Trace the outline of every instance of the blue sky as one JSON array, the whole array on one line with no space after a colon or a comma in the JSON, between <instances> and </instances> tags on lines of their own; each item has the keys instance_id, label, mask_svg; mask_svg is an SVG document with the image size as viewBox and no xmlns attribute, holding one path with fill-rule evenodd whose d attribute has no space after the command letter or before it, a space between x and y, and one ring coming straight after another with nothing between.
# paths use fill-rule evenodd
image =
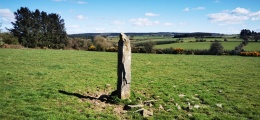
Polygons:
<instances>
[{"instance_id":1,"label":"blue sky","mask_svg":"<svg viewBox=\"0 0 260 120\"><path fill-rule=\"evenodd\" d=\"M228 34L238 34L243 29L248 29L260 32L260 0L1 0L0 5L0 22L2 22L2 26L0 29L8 28L12 28L11 22L15 20L13 13L14 12L21 7L27 7L33 11L36 9L50 13L58 13L65 21L65 26L68 34L80 33L113 32L212 32Z\"/></svg>"}]
</instances>

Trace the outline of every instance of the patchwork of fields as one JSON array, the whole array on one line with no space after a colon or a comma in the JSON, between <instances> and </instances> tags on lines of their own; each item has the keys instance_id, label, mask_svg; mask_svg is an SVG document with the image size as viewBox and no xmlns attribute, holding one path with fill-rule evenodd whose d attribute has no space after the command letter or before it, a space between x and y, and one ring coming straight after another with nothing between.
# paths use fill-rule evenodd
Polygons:
<instances>
[{"instance_id":1,"label":"patchwork of fields","mask_svg":"<svg viewBox=\"0 0 260 120\"><path fill-rule=\"evenodd\" d=\"M209 49L211 44L213 43L211 42L194 42L192 43L176 43L161 45L156 45L155 48L158 49L163 49L173 47L171 48L176 48L191 49ZM225 50L232 50L241 43L239 42L223 42L221 43Z\"/></svg>"},{"instance_id":2,"label":"patchwork of fields","mask_svg":"<svg viewBox=\"0 0 260 120\"><path fill-rule=\"evenodd\" d=\"M216 40L216 41L220 41L223 46L225 50L233 50L241 43L242 39L234 37L235 36L225 36L222 38L198 38L197 40L204 40L204 42L197 42L196 43L196 38L192 37L182 38L178 39L180 38L163 37L159 36L135 36L131 43L135 44L138 43L142 43L152 41L154 42L159 41L175 41L179 40L182 42L167 44L157 45L153 48L156 49L160 49L171 48L182 48L187 50L192 49L209 49L212 42ZM244 50L249 51L260 51L260 42L249 42L249 44L243 48ZM113 42L117 42L118 40L117 36L112 38L108 39ZM223 41L226 39L228 41Z\"/></svg>"},{"instance_id":3,"label":"patchwork of fields","mask_svg":"<svg viewBox=\"0 0 260 120\"><path fill-rule=\"evenodd\" d=\"M64 50L46 50L24 49L0 49L0 95L0 118L3 119L143 119L139 113L135 113L131 110L125 113L118 112L126 103L121 101L119 105L92 100L98 95L111 93L116 87L116 78L117 54L108 52L99 52ZM260 61L259 57L221 56L179 55L138 54L132 54L132 78L131 89L132 93L131 100L133 104L138 97L142 100L158 100L146 108L153 110L154 115L148 119L260 119L260 102L259 104L260 95L259 90L260 86L259 75L260 67ZM63 94L58 91L64 91Z\"/></svg>"}]
</instances>

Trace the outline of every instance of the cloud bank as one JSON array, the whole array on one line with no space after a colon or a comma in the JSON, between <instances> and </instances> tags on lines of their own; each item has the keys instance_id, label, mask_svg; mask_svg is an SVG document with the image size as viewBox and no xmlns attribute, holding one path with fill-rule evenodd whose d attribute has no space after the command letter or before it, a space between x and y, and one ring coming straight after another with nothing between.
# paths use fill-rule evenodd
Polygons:
<instances>
[{"instance_id":1,"label":"cloud bank","mask_svg":"<svg viewBox=\"0 0 260 120\"><path fill-rule=\"evenodd\" d=\"M209 14L207 15L209 20L213 23L224 24L224 25L227 24L239 24L243 23L247 20L260 20L260 11L255 12L251 12L250 10L243 8L238 7L232 10L227 10L217 13Z\"/></svg>"}]
</instances>

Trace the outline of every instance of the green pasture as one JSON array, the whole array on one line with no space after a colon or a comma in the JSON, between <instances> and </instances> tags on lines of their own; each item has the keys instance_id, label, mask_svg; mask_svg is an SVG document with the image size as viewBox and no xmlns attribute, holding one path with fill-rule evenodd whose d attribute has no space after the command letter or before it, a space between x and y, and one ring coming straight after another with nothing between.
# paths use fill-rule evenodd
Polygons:
<instances>
[{"instance_id":1,"label":"green pasture","mask_svg":"<svg viewBox=\"0 0 260 120\"><path fill-rule=\"evenodd\" d=\"M144 42L155 41L153 42L158 41L174 41L179 40L183 42L183 43L187 43L194 42L196 41L196 38L194 37L177 38L176 38L160 36L135 36L134 36L132 41L131 39L131 43L135 44L136 43ZM241 42L241 39L239 38L235 38L232 36L224 36L221 38L198 38L197 40L206 40L206 42L219 41L224 41L225 38L228 42ZM118 42L119 38L117 37L109 37L108 40L112 42ZM230 45L230 44L234 44L232 43L227 43L228 50L229 49ZM208 49L204 47L203 47L203 49ZM166 47L161 47L164 48ZM197 49L196 46L195 48ZM235 48L230 48L233 49ZM207 42L206 44L208 44ZM167 46L169 46L168 44ZM159 48L161 48L160 46Z\"/></svg>"},{"instance_id":2,"label":"green pasture","mask_svg":"<svg viewBox=\"0 0 260 120\"><path fill-rule=\"evenodd\" d=\"M247 51L260 51L260 42L249 42L248 45L246 45L243 49Z\"/></svg>"},{"instance_id":3,"label":"green pasture","mask_svg":"<svg viewBox=\"0 0 260 120\"><path fill-rule=\"evenodd\" d=\"M137 98L143 101L148 100L157 100L150 106L145 106L146 109L153 110L153 116L147 118L150 119L231 119L235 120L240 119L260 119L260 105L259 101L260 97L260 83L259 79L260 61L259 57L223 56L215 56L152 54L132 54L132 66L131 99L132 103L122 101L118 104L106 103L94 99L97 95L104 94L109 94L116 88L117 72L117 53L105 52L76 51L72 50L46 50L24 49L0 49L0 118L4 120L17 119L21 120L34 119L139 119L143 119L142 115L134 112L136 109L125 112L116 112L123 109L124 104L138 104Z\"/></svg>"},{"instance_id":4,"label":"green pasture","mask_svg":"<svg viewBox=\"0 0 260 120\"><path fill-rule=\"evenodd\" d=\"M240 42L243 40L239 38L232 38L225 37L221 38L201 38L207 41L224 41L225 39L230 42Z\"/></svg>"},{"instance_id":5,"label":"green pasture","mask_svg":"<svg viewBox=\"0 0 260 120\"><path fill-rule=\"evenodd\" d=\"M176 48L191 49L209 49L212 43L213 42L192 42L188 43L174 43L170 44L158 45L155 46L156 49L163 49L173 47L171 48ZM225 50L232 50L241 43L239 42L221 42L221 43Z\"/></svg>"},{"instance_id":6,"label":"green pasture","mask_svg":"<svg viewBox=\"0 0 260 120\"><path fill-rule=\"evenodd\" d=\"M169 37L157 36L134 36L134 40L141 41L160 41L167 40L165 41L170 40L175 40L179 39L183 41L184 42L196 41L196 38L194 37L177 38L175 38ZM197 40L205 40L209 42L217 40L218 41L224 41L224 39L225 39L230 42L240 42L243 40L239 38L236 38L228 36L224 36L220 38L219 37L213 38L207 38L209 37L201 38L197 38Z\"/></svg>"}]
</instances>

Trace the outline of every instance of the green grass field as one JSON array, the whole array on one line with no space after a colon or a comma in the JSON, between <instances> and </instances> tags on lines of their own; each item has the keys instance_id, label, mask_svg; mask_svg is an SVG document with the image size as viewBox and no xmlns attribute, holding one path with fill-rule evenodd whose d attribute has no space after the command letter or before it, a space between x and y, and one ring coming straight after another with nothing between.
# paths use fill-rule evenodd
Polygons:
<instances>
[{"instance_id":1,"label":"green grass field","mask_svg":"<svg viewBox=\"0 0 260 120\"><path fill-rule=\"evenodd\" d=\"M260 42L249 42L249 44L243 48L245 49L243 50L250 51L260 51Z\"/></svg>"},{"instance_id":2,"label":"green grass field","mask_svg":"<svg viewBox=\"0 0 260 120\"><path fill-rule=\"evenodd\" d=\"M209 49L212 43L213 42L194 42L190 43L174 43L170 44L158 45L155 46L156 49L163 49L173 47L171 48L176 48L191 49ZM223 46L225 50L233 50L234 48L240 44L240 42L221 42L221 43Z\"/></svg>"},{"instance_id":3,"label":"green grass field","mask_svg":"<svg viewBox=\"0 0 260 120\"><path fill-rule=\"evenodd\" d=\"M98 95L111 93L116 87L117 53L61 50L10 49L0 49L0 115L1 119L84 119L143 119L139 113L135 113L131 110L126 113L117 112L123 109L124 102L120 102L120 105L105 103L92 98ZM131 89L132 93L131 100L134 101L139 97L143 100L157 100L151 107L146 106L147 109L152 109L155 114L147 119L235 119L260 119L260 92L259 94L260 83L259 79L260 61L259 57L223 56L176 55L152 54L132 54L132 76ZM192 109L187 109L189 103ZM108 83L112 87L107 87ZM58 91L64 91L63 93Z\"/></svg>"}]
</instances>

